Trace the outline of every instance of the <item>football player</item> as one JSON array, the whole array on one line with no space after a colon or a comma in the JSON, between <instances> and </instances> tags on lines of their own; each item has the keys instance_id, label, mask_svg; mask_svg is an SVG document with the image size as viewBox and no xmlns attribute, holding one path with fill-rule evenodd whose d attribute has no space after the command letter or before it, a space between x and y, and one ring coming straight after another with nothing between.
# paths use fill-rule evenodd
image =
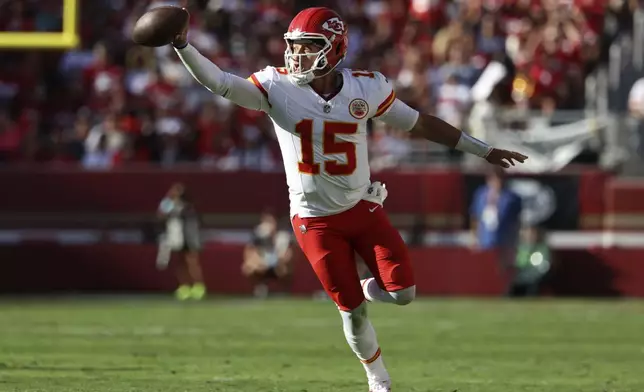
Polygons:
<instances>
[{"instance_id":1,"label":"football player","mask_svg":"<svg viewBox=\"0 0 644 392\"><path fill-rule=\"evenodd\" d=\"M366 301L380 301L400 305L407 305L415 298L415 284L407 248L396 229L392 226L382 207L388 191L380 182L371 182L367 151L367 120L376 119L415 135L482 158L492 164L507 167L528 158L520 153L497 149L460 131L435 116L420 113L396 98L392 83L380 73L337 68L347 54L348 37L346 24L336 12L327 8L318 7L305 9L295 16L284 36L286 42L285 67L267 67L245 79L223 71L187 43L188 26L172 41L176 52L196 80L212 92L220 95L243 107L266 112L272 120L281 150L289 191L292 225L298 242L327 293L336 304L340 312L347 342L365 368L371 392L391 391L391 381L385 366L374 329L367 316ZM374 276L360 281L353 252L358 252Z\"/></svg>"}]
</instances>

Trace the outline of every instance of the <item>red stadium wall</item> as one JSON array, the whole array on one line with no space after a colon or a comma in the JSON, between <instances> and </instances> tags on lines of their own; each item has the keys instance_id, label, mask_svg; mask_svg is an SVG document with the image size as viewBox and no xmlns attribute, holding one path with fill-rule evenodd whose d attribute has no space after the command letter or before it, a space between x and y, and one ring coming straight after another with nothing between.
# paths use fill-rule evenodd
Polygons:
<instances>
[{"instance_id":1,"label":"red stadium wall","mask_svg":"<svg viewBox=\"0 0 644 392\"><path fill-rule=\"evenodd\" d=\"M28 211L33 212L98 212L131 213L154 212L160 199L174 182L184 182L202 213L240 213L259 212L266 206L271 206L283 213L288 213L288 196L284 173L234 172L230 173L199 171L142 171L87 172L83 171L46 171L40 172L0 171L0 184L10 184L11 192L3 192L0 196L0 212ZM386 206L394 212L414 214L420 212L459 213L462 207L460 175L458 171L440 171L432 172L402 173L380 173L373 178L385 183L393 190Z\"/></svg>"},{"instance_id":2,"label":"red stadium wall","mask_svg":"<svg viewBox=\"0 0 644 392\"><path fill-rule=\"evenodd\" d=\"M172 183L180 181L187 185L202 213L225 216L239 226L256 224L256 214L268 205L287 216L287 191L283 173L257 173L247 172L225 173L189 170L162 171L153 169L95 172L72 170L0 170L0 181L5 187L0 194L0 227L15 228L9 219L28 214L47 216L48 224L60 225L62 221L52 220L72 217L81 223L84 214L123 215L127 217L154 213L158 202ZM169 290L174 287L172 274L154 269L155 245L133 245L101 244L82 246L25 243L0 247L0 292L68 290L118 291L148 291ZM373 179L386 182L391 191L386 206L388 212L399 225L412 224L420 217L430 228L461 229L466 227L468 191L482 179L454 170L378 173ZM573 218L577 229L643 230L644 223L644 186L642 182L619 180L599 171L585 170L552 175L543 182L561 190L557 196L573 202L561 204L579 211ZM544 290L549 293L565 295L615 295L644 296L644 237L641 249L615 249L558 251L559 263L547 281ZM497 272L494 255L490 253L472 254L467 249L449 248L421 248L411 250L420 293L426 295L497 295L503 291L504 282ZM236 294L250 293L252 287L239 274L242 248L238 245L208 244L203 257L209 287L217 292ZM307 294L319 288L318 284L306 262L299 255L296 265L295 293ZM93 221L85 223L91 227L100 227ZM243 214L251 217L240 224Z\"/></svg>"},{"instance_id":3,"label":"red stadium wall","mask_svg":"<svg viewBox=\"0 0 644 392\"><path fill-rule=\"evenodd\" d=\"M640 230L644 229L644 181L636 179L615 179L607 184L605 191L606 210L605 213L605 227L609 229L622 230Z\"/></svg>"},{"instance_id":4,"label":"red stadium wall","mask_svg":"<svg viewBox=\"0 0 644 392\"><path fill-rule=\"evenodd\" d=\"M100 172L76 170L13 169L0 171L0 183L5 184L11 192L0 192L0 215L26 213L59 216L64 220L74 216L77 222L87 218L87 214L120 215L135 214L150 215L155 211L158 202L173 182L185 182L200 211L206 215L226 217L228 221L242 226L240 215L253 215L270 205L279 214L288 215L287 187L283 173L233 172L229 173L189 170L132 169ZM386 206L397 226L410 226L422 217L429 228L456 229L464 228L467 214L467 192L472 190L472 179L478 178L455 170L439 170L408 172L386 172L374 174L373 179L385 182L391 191ZM569 186L561 189L561 196L573 202L579 213L578 229L600 229L605 223L607 214L622 214L637 213L644 217L644 203L637 202L644 199L644 186L637 184L614 185L609 175L594 169L554 175L563 178ZM611 228L621 228L618 223Z\"/></svg>"},{"instance_id":5,"label":"red stadium wall","mask_svg":"<svg viewBox=\"0 0 644 392\"><path fill-rule=\"evenodd\" d=\"M0 292L25 293L59 291L127 292L170 291L176 286L170 271L155 270L156 247L152 245L116 245L64 246L53 244L20 245L0 247L0 256L3 266L0 276ZM544 285L544 293L554 295L597 296L629 296L644 297L644 250L624 249L604 249L595 251L589 250L560 251L555 255L559 261ZM419 295L444 296L499 296L503 291L504 279L497 273L494 253L473 253L466 249L452 248L418 248L410 250L417 279L417 287ZM238 245L209 245L202 256L207 284L211 292L223 294L251 294L252 286L240 273L243 247ZM307 261L298 253L292 289L293 294L308 295L321 288Z\"/></svg>"}]
</instances>

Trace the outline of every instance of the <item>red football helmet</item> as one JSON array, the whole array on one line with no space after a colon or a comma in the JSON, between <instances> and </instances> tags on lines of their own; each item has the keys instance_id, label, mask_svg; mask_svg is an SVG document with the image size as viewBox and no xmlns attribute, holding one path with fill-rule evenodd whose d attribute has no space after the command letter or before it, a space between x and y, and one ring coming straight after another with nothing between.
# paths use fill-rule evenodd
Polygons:
<instances>
[{"instance_id":1,"label":"red football helmet","mask_svg":"<svg viewBox=\"0 0 644 392\"><path fill-rule=\"evenodd\" d=\"M316 78L324 76L337 67L346 56L348 43L348 28L337 13L330 9L324 7L306 8L297 14L289 25L288 31L284 35L287 45L285 53L285 64L290 76L299 84L307 84ZM293 54L293 41L304 41L319 42L322 49L317 53ZM316 56L310 69L302 70L302 56ZM314 76L314 71L327 70L324 74Z\"/></svg>"}]
</instances>

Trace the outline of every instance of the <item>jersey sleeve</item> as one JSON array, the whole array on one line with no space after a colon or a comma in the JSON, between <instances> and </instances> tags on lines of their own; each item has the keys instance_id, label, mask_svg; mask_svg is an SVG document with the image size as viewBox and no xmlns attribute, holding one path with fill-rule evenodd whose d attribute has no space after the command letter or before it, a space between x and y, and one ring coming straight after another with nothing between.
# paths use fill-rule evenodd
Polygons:
<instances>
[{"instance_id":1,"label":"jersey sleeve","mask_svg":"<svg viewBox=\"0 0 644 392\"><path fill-rule=\"evenodd\" d=\"M243 78L233 74L223 71L215 64L205 57L189 44L183 48L174 48L177 54L190 73L197 81L211 92L222 96L243 107L254 110L269 111L268 103L264 96L253 85Z\"/></svg>"},{"instance_id":2,"label":"jersey sleeve","mask_svg":"<svg viewBox=\"0 0 644 392\"><path fill-rule=\"evenodd\" d=\"M252 82L259 91L263 94L266 99L268 103L269 107L272 107L269 93L273 84L275 80L275 74L279 69L270 66L265 68L250 75L247 79Z\"/></svg>"},{"instance_id":3,"label":"jersey sleeve","mask_svg":"<svg viewBox=\"0 0 644 392\"><path fill-rule=\"evenodd\" d=\"M377 118L388 112L396 99L396 94L390 81L380 72L374 72L374 85L373 92L377 99L374 98L378 104L377 109L371 118Z\"/></svg>"},{"instance_id":4,"label":"jersey sleeve","mask_svg":"<svg viewBox=\"0 0 644 392\"><path fill-rule=\"evenodd\" d=\"M398 129L406 131L411 131L417 123L420 113L416 110L412 108L402 101L396 98L395 98L390 108L382 115L377 119L387 124Z\"/></svg>"},{"instance_id":5,"label":"jersey sleeve","mask_svg":"<svg viewBox=\"0 0 644 392\"><path fill-rule=\"evenodd\" d=\"M397 98L391 82L383 75L379 72L374 72L374 90L375 94L378 98L378 105L374 115L372 117L396 128L407 131L411 130L415 125L418 119L419 115L418 111L410 107L402 101Z\"/></svg>"}]
</instances>

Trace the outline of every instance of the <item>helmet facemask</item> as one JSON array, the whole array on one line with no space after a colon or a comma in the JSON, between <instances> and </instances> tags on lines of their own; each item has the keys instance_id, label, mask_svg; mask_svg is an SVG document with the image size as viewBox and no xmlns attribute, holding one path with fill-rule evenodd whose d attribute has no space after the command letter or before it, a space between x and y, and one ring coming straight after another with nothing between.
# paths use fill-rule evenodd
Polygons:
<instances>
[{"instance_id":1,"label":"helmet facemask","mask_svg":"<svg viewBox=\"0 0 644 392\"><path fill-rule=\"evenodd\" d=\"M288 70L290 76L295 83L302 85L310 83L314 79L324 76L331 72L335 67L326 70L325 74L315 74L316 71L321 71L326 69L328 65L327 55L332 49L332 44L323 34L301 33L286 33L284 36L287 46L284 57L286 69ZM313 44L321 49L316 52L294 54L293 45L295 43L304 45ZM308 60L313 59L312 65L307 69L303 69L303 60Z\"/></svg>"}]
</instances>

